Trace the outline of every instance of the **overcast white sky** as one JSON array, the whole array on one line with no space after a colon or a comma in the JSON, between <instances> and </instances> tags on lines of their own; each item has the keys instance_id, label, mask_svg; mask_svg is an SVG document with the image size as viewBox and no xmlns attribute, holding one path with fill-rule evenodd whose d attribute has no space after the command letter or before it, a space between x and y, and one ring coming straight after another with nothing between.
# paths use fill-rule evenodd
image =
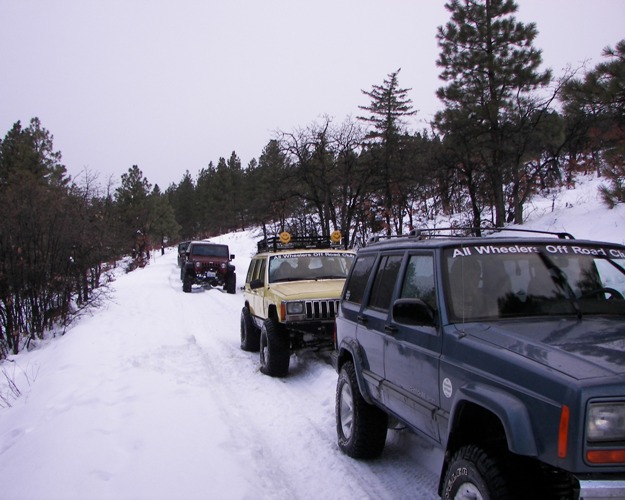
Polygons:
<instances>
[{"instance_id":1,"label":"overcast white sky","mask_svg":"<svg viewBox=\"0 0 625 500\"><path fill-rule=\"evenodd\" d=\"M442 84L438 78L436 29L449 19L443 0L170 0L0 0L0 138L20 119L24 127L36 115L54 137L55 150L60 150L69 173L75 177L85 168L98 173L102 185L112 176L115 182L136 163L150 182L164 189L180 180L187 169L195 177L200 169L236 151L244 166L258 156L277 130L289 131L307 126L326 113L339 122L359 114L358 106L370 104L361 90L369 90L398 68L400 87L412 89L409 95L419 112L409 126L412 130L424 128L440 106L434 91ZM543 51L544 64L560 77L566 65L578 66L587 60L591 67L600 62L602 49L625 38L625 0L517 0L519 20L536 23L539 33L535 46Z\"/></svg>"}]
</instances>

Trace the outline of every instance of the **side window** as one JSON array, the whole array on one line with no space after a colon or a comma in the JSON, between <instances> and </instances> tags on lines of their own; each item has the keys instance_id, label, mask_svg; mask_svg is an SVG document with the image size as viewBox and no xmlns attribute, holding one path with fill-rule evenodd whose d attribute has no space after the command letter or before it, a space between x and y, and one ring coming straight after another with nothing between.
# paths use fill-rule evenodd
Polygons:
<instances>
[{"instance_id":1,"label":"side window","mask_svg":"<svg viewBox=\"0 0 625 500\"><path fill-rule=\"evenodd\" d=\"M256 279L263 279L263 272L264 268L265 260L264 258L256 258L251 261L246 278L246 284Z\"/></svg>"},{"instance_id":2,"label":"side window","mask_svg":"<svg viewBox=\"0 0 625 500\"><path fill-rule=\"evenodd\" d=\"M365 290L369 276L375 260L375 255L365 255L367 256L357 258L350 276L345 288L344 300L358 304L361 304L364 296Z\"/></svg>"},{"instance_id":3,"label":"side window","mask_svg":"<svg viewBox=\"0 0 625 500\"><path fill-rule=\"evenodd\" d=\"M392 296L403 257L402 255L386 255L381 258L379 266L377 270L373 284L369 307L379 310L384 311L389 309Z\"/></svg>"},{"instance_id":4,"label":"side window","mask_svg":"<svg viewBox=\"0 0 625 500\"><path fill-rule=\"evenodd\" d=\"M429 255L412 255L409 259L400 297L403 298L417 298L422 300L436 311L437 309L435 290L434 273L433 256Z\"/></svg>"},{"instance_id":5,"label":"side window","mask_svg":"<svg viewBox=\"0 0 625 500\"><path fill-rule=\"evenodd\" d=\"M246 283L250 283L254 278L253 279L255 269L256 269L258 263L258 259L253 259L250 263L246 277Z\"/></svg>"},{"instance_id":6,"label":"side window","mask_svg":"<svg viewBox=\"0 0 625 500\"><path fill-rule=\"evenodd\" d=\"M258 259L258 263L256 267L256 270L254 274L254 279L259 279L265 281L265 272L267 259L265 258L260 258L262 259Z\"/></svg>"}]
</instances>

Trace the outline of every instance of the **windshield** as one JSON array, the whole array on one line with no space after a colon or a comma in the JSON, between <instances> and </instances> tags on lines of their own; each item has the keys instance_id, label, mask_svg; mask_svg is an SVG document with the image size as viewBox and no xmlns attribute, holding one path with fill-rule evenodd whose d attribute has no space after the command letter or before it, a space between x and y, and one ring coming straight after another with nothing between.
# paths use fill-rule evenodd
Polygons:
<instances>
[{"instance_id":1,"label":"windshield","mask_svg":"<svg viewBox=\"0 0 625 500\"><path fill-rule=\"evenodd\" d=\"M270 257L269 266L269 283L289 281L331 279L345 279L354 259L354 255L350 253L322 252L312 252L308 253L304 253L282 254Z\"/></svg>"},{"instance_id":2,"label":"windshield","mask_svg":"<svg viewBox=\"0 0 625 500\"><path fill-rule=\"evenodd\" d=\"M454 248L445 251L445 271L447 309L452 320L465 321L530 316L575 314L581 317L588 314L610 314L625 315L625 249L621 247L578 245L574 244L534 245L529 244L515 245L507 243L479 245Z\"/></svg>"}]
</instances>

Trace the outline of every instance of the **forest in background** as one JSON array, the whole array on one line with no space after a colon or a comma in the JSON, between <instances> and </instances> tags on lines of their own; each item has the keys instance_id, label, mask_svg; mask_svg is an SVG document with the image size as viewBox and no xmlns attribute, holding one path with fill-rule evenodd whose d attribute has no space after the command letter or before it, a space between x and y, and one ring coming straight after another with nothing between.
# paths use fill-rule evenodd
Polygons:
<instances>
[{"instance_id":1,"label":"forest in background","mask_svg":"<svg viewBox=\"0 0 625 500\"><path fill-rule=\"evenodd\" d=\"M516 4L510 0L449 1L450 20L438 29L440 79L445 83L436 92L443 106L427 130L407 131L406 120L417 112L399 81L399 68L363 93L369 103L359 108L359 116L338 122L328 115L296 130L276 132L257 158L244 167L235 152L193 175L188 171L163 191L150 183L137 164L131 167L118 184L100 185L97 174L86 170L76 178L68 177L60 152L54 150L52 134L34 117L26 127L17 121L0 142L0 359L29 346L54 326L66 326L85 309L99 305L106 296L109 269L124 256L131 256L129 268L146 264L150 252L181 240L208 237L257 225L271 236L281 231L328 236L333 230L341 230L350 245L376 234L397 234L433 224L436 217L462 214L463 224L476 233L510 223L523 224L523 208L535 194L572 185L579 174L595 172L606 180L601 194L608 207L625 201L625 39L605 49L603 61L588 71L572 71L555 79L550 71L540 71L541 51L534 46L536 26L515 20Z\"/></svg>"}]
</instances>

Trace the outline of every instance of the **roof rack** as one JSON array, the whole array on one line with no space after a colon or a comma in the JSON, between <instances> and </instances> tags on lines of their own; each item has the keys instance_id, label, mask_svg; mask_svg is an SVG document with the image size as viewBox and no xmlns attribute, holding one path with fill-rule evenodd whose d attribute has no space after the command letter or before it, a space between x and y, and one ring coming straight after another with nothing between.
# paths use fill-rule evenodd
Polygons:
<instances>
[{"instance_id":1,"label":"roof rack","mask_svg":"<svg viewBox=\"0 0 625 500\"><path fill-rule=\"evenodd\" d=\"M266 238L257 242L257 249L258 253L265 252L275 252L290 249L308 249L341 248L341 235L339 231L334 231L330 238L321 236L311 236L293 237L289 234L284 232L277 236Z\"/></svg>"},{"instance_id":2,"label":"roof rack","mask_svg":"<svg viewBox=\"0 0 625 500\"><path fill-rule=\"evenodd\" d=\"M574 240L575 238L573 235L567 232L558 232L541 230L537 230L518 228L507 228L489 228L486 229L495 232L507 231L528 233L541 234L555 236L559 239L569 239Z\"/></svg>"},{"instance_id":3,"label":"roof rack","mask_svg":"<svg viewBox=\"0 0 625 500\"><path fill-rule=\"evenodd\" d=\"M430 238L441 237L462 237L475 236L475 232L479 229L481 231L488 231L490 236L490 234L505 231L541 234L555 236L560 239L576 239L569 232L558 232L539 230L535 230L519 228L499 228L493 227L487 228L465 227L444 227L440 228L430 228L412 229L409 233L401 235L391 235L373 236L367 241L367 245L379 242L384 239L403 238L412 238L421 240ZM442 232L456 232L449 234L438 234ZM457 234L460 230L463 234Z\"/></svg>"}]
</instances>

